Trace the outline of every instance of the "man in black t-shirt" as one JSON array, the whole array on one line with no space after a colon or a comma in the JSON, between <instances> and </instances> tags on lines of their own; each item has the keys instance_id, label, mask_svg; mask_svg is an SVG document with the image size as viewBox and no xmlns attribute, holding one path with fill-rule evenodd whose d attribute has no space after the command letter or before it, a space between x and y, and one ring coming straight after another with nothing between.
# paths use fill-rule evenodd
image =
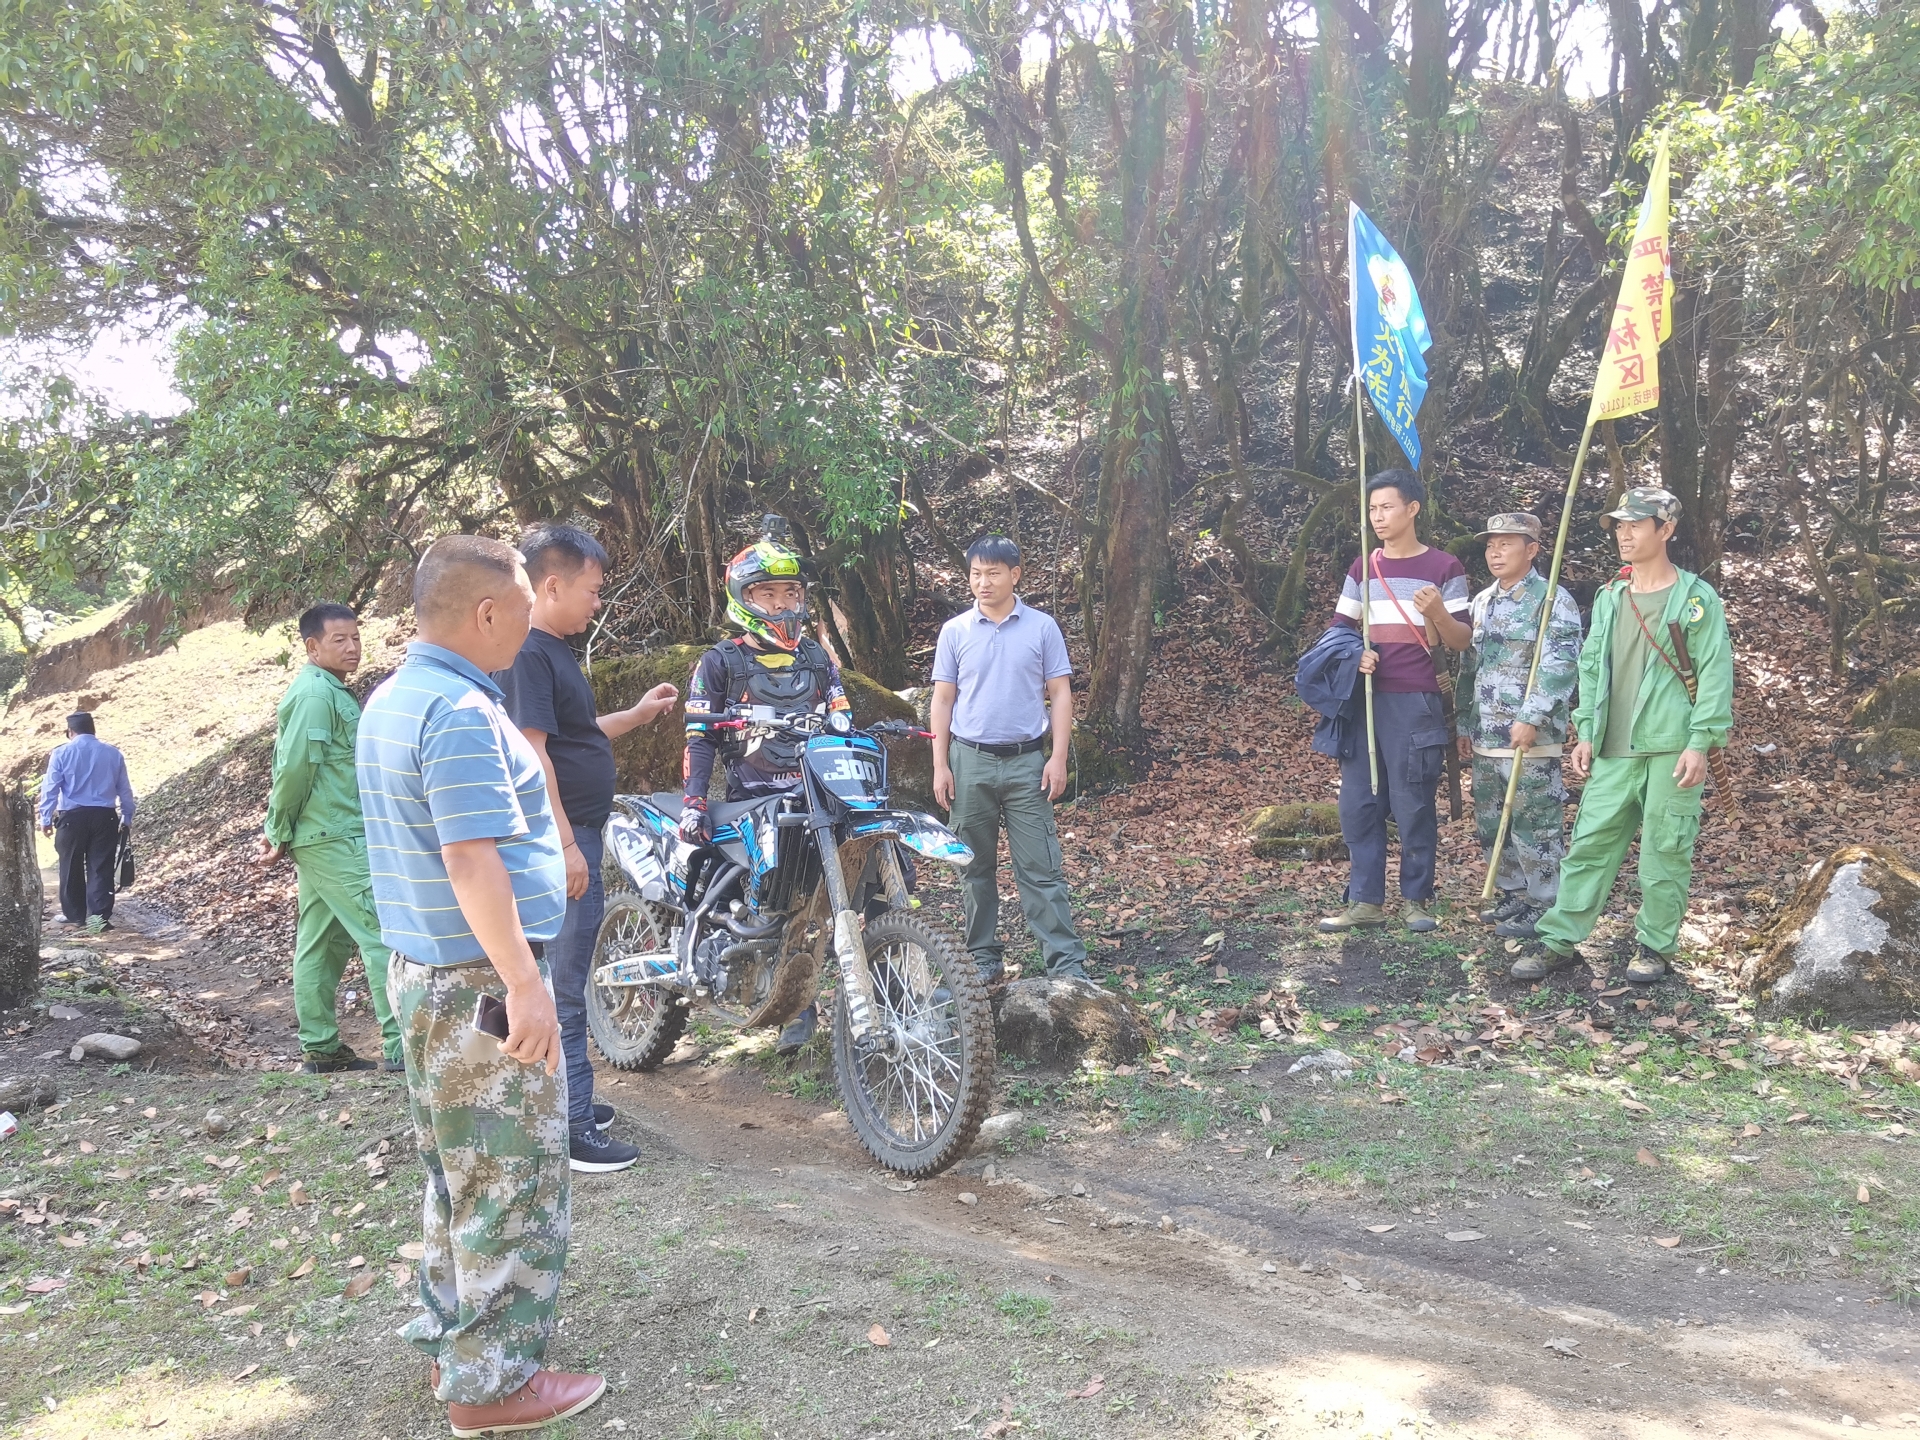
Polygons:
<instances>
[{"instance_id":1,"label":"man in black t-shirt","mask_svg":"<svg viewBox=\"0 0 1920 1440\"><path fill-rule=\"evenodd\" d=\"M595 1104L586 1022L586 993L595 941L603 914L602 829L610 814L617 780L611 740L673 709L679 697L673 684L659 684L630 709L600 715L590 685L565 637L583 632L599 608L607 554L592 536L572 525L542 524L523 534L520 547L535 595L530 632L512 668L494 676L504 692L507 712L540 755L566 864L567 908L562 930L546 950L568 1075L571 1169L607 1173L636 1162L639 1148L606 1135L613 1108Z\"/></svg>"}]
</instances>

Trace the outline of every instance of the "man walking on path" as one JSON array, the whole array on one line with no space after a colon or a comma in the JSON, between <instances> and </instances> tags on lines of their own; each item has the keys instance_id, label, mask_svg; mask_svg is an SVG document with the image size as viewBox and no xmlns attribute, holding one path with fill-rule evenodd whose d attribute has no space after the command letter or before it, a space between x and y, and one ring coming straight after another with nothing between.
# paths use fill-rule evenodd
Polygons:
<instances>
[{"instance_id":1,"label":"man walking on path","mask_svg":"<svg viewBox=\"0 0 1920 1440\"><path fill-rule=\"evenodd\" d=\"M1484 855L1491 857L1515 755L1523 756L1511 822L1496 881L1500 899L1479 914L1501 937L1526 938L1557 895L1564 842L1565 790L1560 765L1580 652L1581 624L1577 603L1564 588L1556 587L1538 674L1527 688L1548 581L1532 567L1541 546L1541 523L1530 513L1493 515L1482 534L1494 583L1472 599L1472 644L1464 656L1457 689L1464 699L1457 724L1462 758L1470 760L1476 833Z\"/></svg>"},{"instance_id":2,"label":"man walking on path","mask_svg":"<svg viewBox=\"0 0 1920 1440\"><path fill-rule=\"evenodd\" d=\"M279 702L272 779L260 860L269 866L290 852L299 878L298 918L292 976L295 1015L307 1074L375 1069L374 1061L357 1056L340 1038L336 1012L337 990L355 948L360 952L382 1038L381 1070L402 1071L400 1031L387 1002L388 949L382 941L371 885L354 757L361 711L345 684L362 661L362 642L355 612L343 604L327 602L310 607L298 621L308 660Z\"/></svg>"},{"instance_id":3,"label":"man walking on path","mask_svg":"<svg viewBox=\"0 0 1920 1440\"><path fill-rule=\"evenodd\" d=\"M1086 945L1075 935L1052 803L1065 793L1072 724L1071 663L1057 622L1017 598L1022 552L1007 536L986 536L968 550L970 587L977 604L944 624L935 651L931 713L935 800L949 808L951 828L975 855L962 874L966 945L989 984L1003 976L1003 946L998 936L997 856L1003 822L1026 923L1041 949L1049 975L1085 979ZM1051 734L1051 756L1042 753Z\"/></svg>"},{"instance_id":4,"label":"man walking on path","mask_svg":"<svg viewBox=\"0 0 1920 1440\"><path fill-rule=\"evenodd\" d=\"M630 708L599 716L592 688L565 637L583 632L600 608L606 552L589 533L568 524L545 524L525 532L519 545L534 594L531 631L511 667L496 674L507 712L539 755L565 861L567 905L561 930L547 951L568 1077L570 1165L575 1171L612 1172L633 1165L640 1149L603 1133L614 1117L613 1107L596 1103L586 1020L587 990L595 943L604 912L602 830L611 812L617 779L611 741L671 710L679 698L675 686L660 684Z\"/></svg>"},{"instance_id":5,"label":"man walking on path","mask_svg":"<svg viewBox=\"0 0 1920 1440\"><path fill-rule=\"evenodd\" d=\"M1630 983L1650 984L1668 973L1685 911L1710 751L1724 745L1732 722L1733 674L1730 639L1720 599L1706 581L1672 564L1667 554L1681 508L1677 498L1659 487L1636 487L1610 515L1623 573L1595 596L1591 627L1579 659L1579 705L1571 718L1576 741L1569 761L1575 777L1587 777L1556 902L1536 923L1537 942L1529 946L1509 972L1515 979L1534 980L1581 961L1577 947L1591 932L1636 832L1640 833L1637 952L1626 973ZM1688 699L1687 671L1697 680L1697 697ZM1685 644L1675 645L1674 626Z\"/></svg>"},{"instance_id":6,"label":"man walking on path","mask_svg":"<svg viewBox=\"0 0 1920 1440\"><path fill-rule=\"evenodd\" d=\"M566 1085L557 1017L541 951L559 932L565 909L565 868L540 758L506 713L490 673L512 664L528 633L533 594L517 551L496 540L455 534L436 541L419 561L413 586L418 635L400 669L370 696L359 735L358 769L374 892L385 942L393 949L388 993L402 1033L411 1116L426 1175L419 1312L400 1332L433 1361L430 1378L457 1437L538 1427L584 1410L605 1392L604 1378L543 1369L567 1255L570 1215Z\"/></svg>"},{"instance_id":7,"label":"man walking on path","mask_svg":"<svg viewBox=\"0 0 1920 1440\"><path fill-rule=\"evenodd\" d=\"M1362 629L1363 595L1372 647L1361 655L1360 672L1373 675L1373 718L1380 788L1374 793L1368 748L1363 739L1352 757L1342 759L1339 806L1342 834L1352 856L1345 911L1318 922L1329 933L1384 926L1388 815L1398 824L1400 840L1400 886L1407 929L1428 932L1438 925L1432 910L1438 836L1435 792L1451 741L1432 650L1435 635L1449 650L1462 651L1470 644L1468 577L1457 557L1419 542L1415 521L1427 495L1421 481L1409 471L1396 469L1377 473L1367 484L1369 521L1381 545L1367 556L1370 576L1363 578L1358 557L1349 570L1333 623Z\"/></svg>"},{"instance_id":8,"label":"man walking on path","mask_svg":"<svg viewBox=\"0 0 1920 1440\"><path fill-rule=\"evenodd\" d=\"M114 865L120 832L131 824L137 809L122 751L97 739L93 715L83 711L69 715L66 724L67 742L53 751L39 798L38 817L44 833L54 837L60 886L59 893L63 919L70 926L85 924L95 934L109 929L114 902Z\"/></svg>"}]
</instances>

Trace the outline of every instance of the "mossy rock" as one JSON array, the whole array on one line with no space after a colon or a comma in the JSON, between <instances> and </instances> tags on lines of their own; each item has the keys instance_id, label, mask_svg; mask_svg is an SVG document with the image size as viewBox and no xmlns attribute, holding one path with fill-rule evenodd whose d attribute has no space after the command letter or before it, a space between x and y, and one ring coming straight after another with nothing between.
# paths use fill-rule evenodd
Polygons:
<instances>
[{"instance_id":1,"label":"mossy rock","mask_svg":"<svg viewBox=\"0 0 1920 1440\"><path fill-rule=\"evenodd\" d=\"M1846 846L1835 851L1818 867L1764 935L1765 946L1743 967L1742 983L1755 996L1762 1019L1794 1017L1819 1025L1879 1028L1920 1015L1920 874L1899 852L1880 846Z\"/></svg>"},{"instance_id":2,"label":"mossy rock","mask_svg":"<svg viewBox=\"0 0 1920 1440\"><path fill-rule=\"evenodd\" d=\"M1109 744L1097 728L1076 722L1073 728L1069 766L1068 796L1077 796L1083 793L1100 793L1124 787L1136 778L1136 769L1132 758L1124 748Z\"/></svg>"},{"instance_id":3,"label":"mossy rock","mask_svg":"<svg viewBox=\"0 0 1920 1440\"><path fill-rule=\"evenodd\" d=\"M672 712L613 741L618 791L637 794L680 790L683 773L685 695L695 668L709 646L676 645L595 662L588 674L601 712L629 707L655 685L673 683L684 699ZM894 802L906 808L931 809L932 769L930 745L925 740L888 741L890 774ZM915 720L913 705L857 671L841 671L857 725L885 719Z\"/></svg>"},{"instance_id":4,"label":"mossy rock","mask_svg":"<svg viewBox=\"0 0 1920 1440\"><path fill-rule=\"evenodd\" d=\"M1255 811L1247 823L1253 852L1258 857L1272 859L1322 860L1338 857L1344 850L1337 805L1325 802L1307 802L1268 806Z\"/></svg>"},{"instance_id":5,"label":"mossy rock","mask_svg":"<svg viewBox=\"0 0 1920 1440\"><path fill-rule=\"evenodd\" d=\"M1920 730L1920 669L1898 675L1876 687L1854 707L1850 719L1856 729L1907 730Z\"/></svg>"},{"instance_id":6,"label":"mossy rock","mask_svg":"<svg viewBox=\"0 0 1920 1440\"><path fill-rule=\"evenodd\" d=\"M1892 770L1907 773L1920 772L1920 728L1893 727L1840 743L1840 752L1854 770L1876 774Z\"/></svg>"}]
</instances>

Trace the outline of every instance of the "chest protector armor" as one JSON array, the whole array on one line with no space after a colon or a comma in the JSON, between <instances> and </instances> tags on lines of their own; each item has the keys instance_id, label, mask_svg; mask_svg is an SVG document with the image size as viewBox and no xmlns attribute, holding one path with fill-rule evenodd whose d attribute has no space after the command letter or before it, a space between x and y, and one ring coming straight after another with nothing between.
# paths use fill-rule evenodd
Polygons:
<instances>
[{"instance_id":1,"label":"chest protector armor","mask_svg":"<svg viewBox=\"0 0 1920 1440\"><path fill-rule=\"evenodd\" d=\"M830 657L818 642L807 636L801 640L788 665L769 667L740 641L727 642L722 651L726 664L727 705L764 705L783 713L809 711L827 700L832 670ZM744 749L758 767L776 771L798 771L803 743L783 737L757 736L745 743Z\"/></svg>"}]
</instances>

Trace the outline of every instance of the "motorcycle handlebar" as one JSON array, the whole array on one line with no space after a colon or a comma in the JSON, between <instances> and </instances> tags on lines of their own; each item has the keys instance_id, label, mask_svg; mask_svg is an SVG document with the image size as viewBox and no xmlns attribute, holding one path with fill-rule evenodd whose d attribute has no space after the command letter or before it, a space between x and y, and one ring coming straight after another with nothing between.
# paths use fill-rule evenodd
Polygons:
<instances>
[{"instance_id":1,"label":"motorcycle handlebar","mask_svg":"<svg viewBox=\"0 0 1920 1440\"><path fill-rule=\"evenodd\" d=\"M764 707L734 707L713 714L712 718L689 713L688 720L709 728L743 729L753 726L785 731L792 734L811 735L829 731L827 714L812 711L777 714ZM869 734L902 736L930 740L932 732L898 719L888 719L862 728Z\"/></svg>"}]
</instances>

